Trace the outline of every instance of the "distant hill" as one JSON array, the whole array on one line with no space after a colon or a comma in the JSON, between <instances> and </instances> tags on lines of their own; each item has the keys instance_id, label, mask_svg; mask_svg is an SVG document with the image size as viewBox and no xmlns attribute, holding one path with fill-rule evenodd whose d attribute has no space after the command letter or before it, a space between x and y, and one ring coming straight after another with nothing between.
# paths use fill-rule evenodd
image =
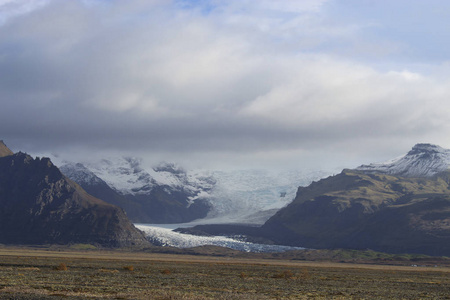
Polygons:
<instances>
[{"instance_id":1,"label":"distant hill","mask_svg":"<svg viewBox=\"0 0 450 300\"><path fill-rule=\"evenodd\" d=\"M102 201L90 195L74 182L66 178L48 158L33 158L27 154L19 152L15 154L0 157L0 243L7 244L61 244L84 243L94 244L106 247L124 247L145 246L149 245L143 234L130 223L122 209ZM5 149L0 145L3 154Z\"/></svg>"}]
</instances>

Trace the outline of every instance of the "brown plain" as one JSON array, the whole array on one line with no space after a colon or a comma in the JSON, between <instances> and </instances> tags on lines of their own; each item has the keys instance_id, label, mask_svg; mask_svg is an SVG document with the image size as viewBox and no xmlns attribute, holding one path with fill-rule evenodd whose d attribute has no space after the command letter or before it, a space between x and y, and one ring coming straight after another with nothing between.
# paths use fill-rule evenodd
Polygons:
<instances>
[{"instance_id":1,"label":"brown plain","mask_svg":"<svg viewBox=\"0 0 450 300\"><path fill-rule=\"evenodd\" d=\"M450 268L446 266L431 267L318 262L275 259L222 257L117 251L87 251L0 247L0 299L82 299L86 298L107 299L332 299L415 298L450 299Z\"/></svg>"}]
</instances>

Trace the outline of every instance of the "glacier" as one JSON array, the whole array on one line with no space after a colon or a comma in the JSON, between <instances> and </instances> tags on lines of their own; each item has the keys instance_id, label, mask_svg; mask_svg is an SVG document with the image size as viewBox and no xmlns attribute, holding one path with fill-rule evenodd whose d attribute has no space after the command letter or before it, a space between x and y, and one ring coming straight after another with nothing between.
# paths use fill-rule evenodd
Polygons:
<instances>
[{"instance_id":1,"label":"glacier","mask_svg":"<svg viewBox=\"0 0 450 300\"><path fill-rule=\"evenodd\" d=\"M210 191L207 199L211 204L212 210L208 216L202 221L205 223L241 223L257 225L261 225L277 211L288 204L294 199L299 186L305 186L330 174L324 171L296 170L290 170L276 171L249 169L251 170L215 171L210 172L216 181L215 187Z\"/></svg>"},{"instance_id":2,"label":"glacier","mask_svg":"<svg viewBox=\"0 0 450 300\"><path fill-rule=\"evenodd\" d=\"M203 221L204 224L219 223L241 223L257 225L261 225L277 211L291 202L294 198L299 186L307 186L312 182L328 176L331 172L304 170L291 170L275 171L250 169L246 170L231 170L227 171L198 169L194 170L185 170L179 165L172 163L162 162L150 168L143 167L142 159L130 157L109 157L94 161L84 161L80 163L65 162L62 168L67 176L79 182L92 180L92 173L105 182L112 188L123 195L144 195L150 191L156 186L166 186L168 191L183 191L188 197L189 205L198 200L206 200L210 205L210 212Z\"/></svg>"},{"instance_id":3,"label":"glacier","mask_svg":"<svg viewBox=\"0 0 450 300\"><path fill-rule=\"evenodd\" d=\"M80 182L89 182L93 180L102 180L112 188L122 194L141 195L147 193L156 186L163 186L173 191L177 190L186 192L189 196L190 204L200 199L208 201L211 209L206 218L199 219L189 223L172 225L168 224L135 224L137 228L143 231L149 240L158 245L182 248L188 248L206 245L215 245L247 252L279 252L304 248L275 245L256 244L240 240L236 237L217 236L213 237L197 236L179 233L171 230L180 227L189 227L205 224L236 224L261 225L281 208L289 204L294 198L299 186L304 186L331 174L324 171L294 170L273 171L265 170L231 170L227 171L211 170L186 170L177 164L169 163L161 163L151 168L142 167L142 160L130 157L116 157L81 163L72 163L65 161L62 170L70 177Z\"/></svg>"},{"instance_id":4,"label":"glacier","mask_svg":"<svg viewBox=\"0 0 450 300\"><path fill-rule=\"evenodd\" d=\"M138 229L144 232L147 238L155 244L159 246L170 246L178 248L189 248L207 245L219 246L246 252L264 253L277 252L283 252L293 250L300 250L306 248L298 247L294 247L278 245L271 245L251 243L229 237L219 236L206 237L204 236L197 236L175 232L172 229L177 226L183 227L187 224L179 224L162 227L159 223L158 225L144 224L134 224Z\"/></svg>"}]
</instances>

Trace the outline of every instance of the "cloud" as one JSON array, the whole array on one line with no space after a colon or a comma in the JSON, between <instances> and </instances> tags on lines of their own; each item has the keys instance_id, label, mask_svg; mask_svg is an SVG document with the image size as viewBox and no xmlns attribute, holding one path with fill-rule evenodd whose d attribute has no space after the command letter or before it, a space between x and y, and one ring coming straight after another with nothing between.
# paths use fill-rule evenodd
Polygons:
<instances>
[{"instance_id":1,"label":"cloud","mask_svg":"<svg viewBox=\"0 0 450 300\"><path fill-rule=\"evenodd\" d=\"M450 90L446 76L449 63L441 62L432 66L391 63L388 59L379 64L352 56L366 45L361 35L374 29L370 24L353 19L341 22L333 13L334 1L154 1L48 1L37 7L28 8L20 14L10 14L0 27L0 96L2 103L0 114L1 138L43 152L55 149L94 149L98 152L113 150L158 157L166 155L185 159L235 161L240 165L284 161L312 161L315 153L349 162L365 152L381 153L380 147L390 147L394 153L424 139L441 144L448 131L447 118L450 108L447 102ZM396 42L383 37L380 44L384 45ZM22 1L26 8L32 2Z\"/></svg>"}]
</instances>

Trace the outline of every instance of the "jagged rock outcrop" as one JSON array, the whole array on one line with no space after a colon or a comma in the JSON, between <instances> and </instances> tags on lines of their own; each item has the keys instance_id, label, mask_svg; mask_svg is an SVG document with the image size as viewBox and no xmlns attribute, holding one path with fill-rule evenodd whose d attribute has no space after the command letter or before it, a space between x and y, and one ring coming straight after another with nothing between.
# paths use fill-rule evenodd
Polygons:
<instances>
[{"instance_id":1,"label":"jagged rock outcrop","mask_svg":"<svg viewBox=\"0 0 450 300\"><path fill-rule=\"evenodd\" d=\"M3 140L0 140L0 157L2 157L11 155L15 154L4 144Z\"/></svg>"},{"instance_id":2,"label":"jagged rock outcrop","mask_svg":"<svg viewBox=\"0 0 450 300\"><path fill-rule=\"evenodd\" d=\"M149 245L143 234L130 223L122 209L91 196L78 185L64 176L59 170L48 158L33 158L26 154L20 152L9 156L0 157L0 243L9 244L61 244L84 243L94 244L106 247L140 247Z\"/></svg>"}]
</instances>

